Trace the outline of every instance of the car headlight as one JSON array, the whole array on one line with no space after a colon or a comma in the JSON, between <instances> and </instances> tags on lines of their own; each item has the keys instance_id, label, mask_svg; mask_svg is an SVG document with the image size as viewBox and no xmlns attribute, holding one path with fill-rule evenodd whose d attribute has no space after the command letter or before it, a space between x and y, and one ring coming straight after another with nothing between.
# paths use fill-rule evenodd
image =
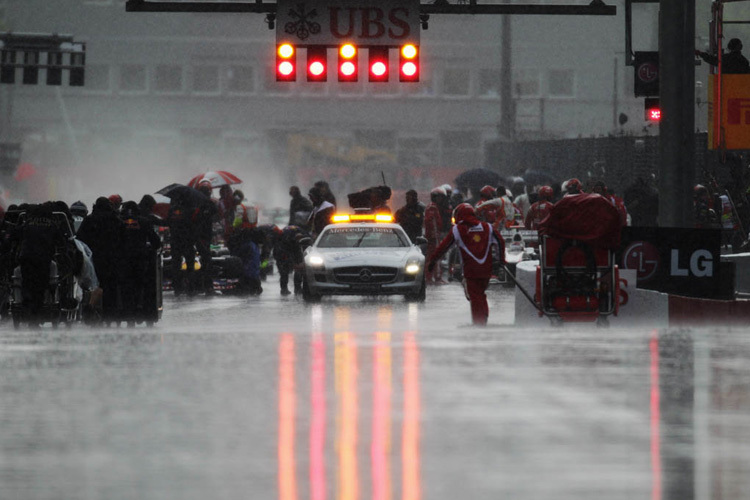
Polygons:
<instances>
[{"instance_id":1,"label":"car headlight","mask_svg":"<svg viewBox=\"0 0 750 500\"><path fill-rule=\"evenodd\" d=\"M420 271L421 267L417 261L411 261L406 263L405 272L408 274L416 274Z\"/></svg>"},{"instance_id":2,"label":"car headlight","mask_svg":"<svg viewBox=\"0 0 750 500\"><path fill-rule=\"evenodd\" d=\"M315 267L319 267L324 265L324 259L321 257L317 255L313 255L308 258L308 262L311 266Z\"/></svg>"}]
</instances>

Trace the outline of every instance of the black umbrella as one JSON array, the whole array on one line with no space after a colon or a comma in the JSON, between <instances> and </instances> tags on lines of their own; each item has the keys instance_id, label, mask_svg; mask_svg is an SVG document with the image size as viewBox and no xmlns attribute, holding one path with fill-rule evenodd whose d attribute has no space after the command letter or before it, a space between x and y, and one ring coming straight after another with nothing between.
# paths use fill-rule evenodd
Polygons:
<instances>
[{"instance_id":1,"label":"black umbrella","mask_svg":"<svg viewBox=\"0 0 750 500\"><path fill-rule=\"evenodd\" d=\"M157 191L155 193L171 198L172 196L172 191L176 192L185 187L187 187L183 185L178 183L173 183Z\"/></svg>"},{"instance_id":2,"label":"black umbrella","mask_svg":"<svg viewBox=\"0 0 750 500\"><path fill-rule=\"evenodd\" d=\"M211 201L203 193L191 187L175 183L176 184L171 184L155 192L167 197L174 201L180 201L192 206L198 206Z\"/></svg>"},{"instance_id":3,"label":"black umbrella","mask_svg":"<svg viewBox=\"0 0 750 500\"><path fill-rule=\"evenodd\" d=\"M348 198L350 207L355 209L358 208L372 208L372 203L371 198L374 193L381 202L384 202L390 199L392 193L390 187L383 185L379 186L375 186L355 193L348 194Z\"/></svg>"},{"instance_id":4,"label":"black umbrella","mask_svg":"<svg viewBox=\"0 0 750 500\"><path fill-rule=\"evenodd\" d=\"M477 169L467 170L456 177L455 182L458 186L465 187L481 188L486 185L489 185L494 187L501 183L502 177L497 172L484 168L475 168Z\"/></svg>"}]
</instances>

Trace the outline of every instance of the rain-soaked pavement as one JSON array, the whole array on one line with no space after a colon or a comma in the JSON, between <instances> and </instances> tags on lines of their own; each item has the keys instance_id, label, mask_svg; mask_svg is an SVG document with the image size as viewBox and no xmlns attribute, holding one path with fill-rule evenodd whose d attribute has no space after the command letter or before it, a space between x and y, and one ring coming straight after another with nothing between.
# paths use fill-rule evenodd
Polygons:
<instances>
[{"instance_id":1,"label":"rain-soaked pavement","mask_svg":"<svg viewBox=\"0 0 750 500\"><path fill-rule=\"evenodd\" d=\"M513 293L507 289L492 290L490 326L471 328L468 306L457 284L430 289L425 305L405 304L401 298L375 299L339 298L312 305L280 296L273 276L262 297L179 300L167 297L164 319L153 328L13 331L7 324L0 327L0 499L241 499L316 500L679 499L750 499L750 330L641 330L578 328L520 329L513 327Z\"/></svg>"}]
</instances>

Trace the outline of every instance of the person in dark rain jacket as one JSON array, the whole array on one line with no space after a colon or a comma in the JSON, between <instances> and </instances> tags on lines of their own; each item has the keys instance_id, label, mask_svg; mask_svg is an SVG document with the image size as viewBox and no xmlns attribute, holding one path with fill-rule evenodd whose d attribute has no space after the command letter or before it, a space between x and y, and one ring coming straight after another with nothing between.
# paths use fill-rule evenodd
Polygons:
<instances>
[{"instance_id":1,"label":"person in dark rain jacket","mask_svg":"<svg viewBox=\"0 0 750 500\"><path fill-rule=\"evenodd\" d=\"M141 216L139 206L133 201L129 201L122 204L121 215L124 225L121 250L122 254L121 265L119 266L124 318L132 327L139 318L150 295L146 285L151 282L148 277L152 255L160 246L161 242L148 218Z\"/></svg>"},{"instance_id":2,"label":"person in dark rain jacket","mask_svg":"<svg viewBox=\"0 0 750 500\"><path fill-rule=\"evenodd\" d=\"M102 298L103 318L106 323L117 319L119 306L118 295L118 267L121 256L121 248L124 226L110 201L106 197L101 197L96 200L91 213L83 220L77 234L77 238L89 246L92 252L92 258L96 272L103 294Z\"/></svg>"},{"instance_id":3,"label":"person in dark rain jacket","mask_svg":"<svg viewBox=\"0 0 750 500\"><path fill-rule=\"evenodd\" d=\"M743 46L741 40L737 38L732 38L727 45L728 52L722 53L722 74L745 74L750 73L750 63L746 57L741 53ZM718 66L718 56L700 51L694 52L705 61L714 66Z\"/></svg>"},{"instance_id":4,"label":"person in dark rain jacket","mask_svg":"<svg viewBox=\"0 0 750 500\"><path fill-rule=\"evenodd\" d=\"M211 187L210 183L202 184L198 186L198 191L204 194L205 198L195 207L192 218L194 233L194 242L196 250L200 258L201 267L198 274L200 291L208 295L214 295L216 292L213 287L212 268L212 259L210 246L213 234L213 222L218 216L218 210L215 204L211 199Z\"/></svg>"},{"instance_id":5,"label":"person in dark rain jacket","mask_svg":"<svg viewBox=\"0 0 750 500\"><path fill-rule=\"evenodd\" d=\"M400 224L411 240L413 244L418 236L422 236L424 222L425 206L418 199L418 193L413 189L406 192L405 196L406 204L398 210L395 215L395 219L396 223Z\"/></svg>"},{"instance_id":6,"label":"person in dark rain jacket","mask_svg":"<svg viewBox=\"0 0 750 500\"><path fill-rule=\"evenodd\" d=\"M326 201L320 188L314 187L309 190L309 197L313 204L313 208L308 221L308 227L312 235L313 239L330 223L335 211L335 207L331 202Z\"/></svg>"},{"instance_id":7,"label":"person in dark rain jacket","mask_svg":"<svg viewBox=\"0 0 750 500\"><path fill-rule=\"evenodd\" d=\"M305 230L298 226L290 225L283 229L281 233L277 238L273 250L273 255L276 262L279 273L280 291L282 295L288 295L292 292L288 289L289 275L293 273L294 294L299 294L302 289L302 279L303 279L301 266L303 262L303 254L301 240L309 236Z\"/></svg>"},{"instance_id":8,"label":"person in dark rain jacket","mask_svg":"<svg viewBox=\"0 0 750 500\"><path fill-rule=\"evenodd\" d=\"M187 202L180 197L175 197L171 199L167 222L170 234L171 272L174 292L177 297L184 293L193 294L193 277L195 262L195 252L191 219L191 208ZM183 258L187 269L182 270Z\"/></svg>"},{"instance_id":9,"label":"person in dark rain jacket","mask_svg":"<svg viewBox=\"0 0 750 500\"><path fill-rule=\"evenodd\" d=\"M291 186L289 190L289 194L291 198L289 212L289 217L288 226L304 224L313 208L311 201L301 195L300 188L297 186Z\"/></svg>"}]
</instances>

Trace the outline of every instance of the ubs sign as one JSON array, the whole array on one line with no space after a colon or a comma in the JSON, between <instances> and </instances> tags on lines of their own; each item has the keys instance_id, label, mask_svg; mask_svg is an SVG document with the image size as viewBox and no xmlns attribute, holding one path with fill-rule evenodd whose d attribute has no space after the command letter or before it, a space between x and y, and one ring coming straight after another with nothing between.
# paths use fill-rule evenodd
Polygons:
<instances>
[{"instance_id":1,"label":"ubs sign","mask_svg":"<svg viewBox=\"0 0 750 500\"><path fill-rule=\"evenodd\" d=\"M363 46L397 46L409 43L418 45L420 33L419 0L359 0L355 2L343 0L324 1L320 0L278 0L277 5L276 36L277 44L290 43L296 46L326 45L333 46L348 42Z\"/></svg>"}]
</instances>

